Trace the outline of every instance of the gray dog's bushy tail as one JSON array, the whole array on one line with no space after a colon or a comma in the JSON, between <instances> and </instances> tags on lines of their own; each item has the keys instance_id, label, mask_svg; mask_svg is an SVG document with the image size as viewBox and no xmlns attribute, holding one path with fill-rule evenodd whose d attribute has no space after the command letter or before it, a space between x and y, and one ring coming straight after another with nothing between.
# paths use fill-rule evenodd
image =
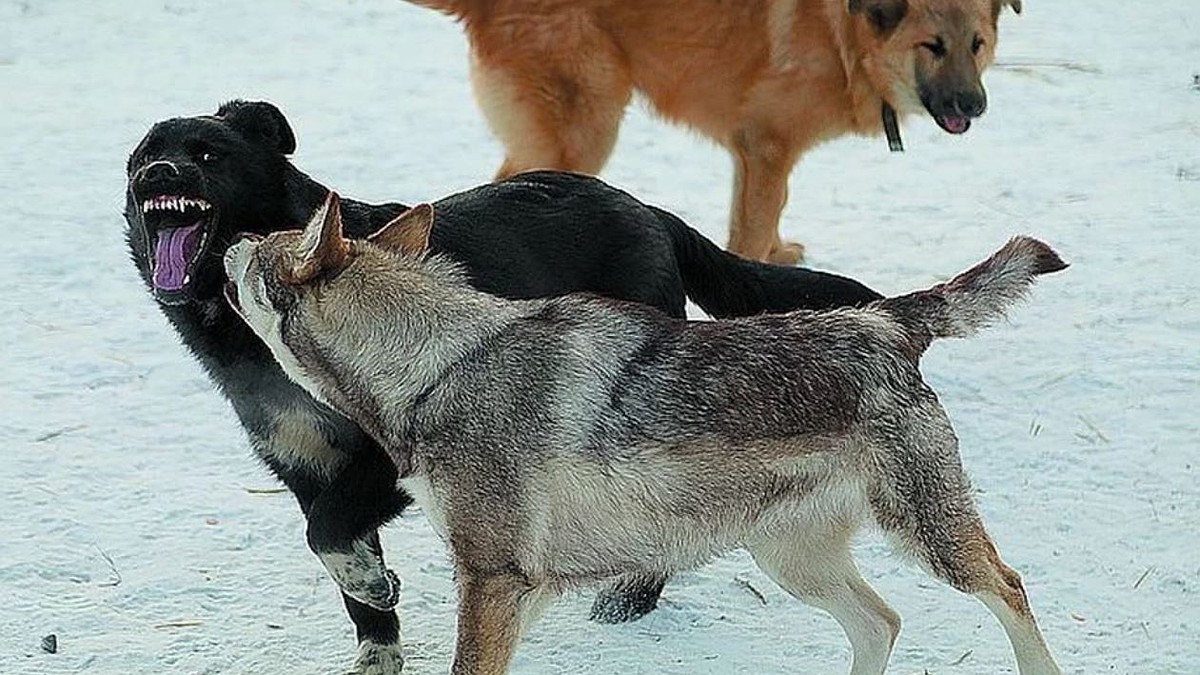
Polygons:
<instances>
[{"instance_id":1,"label":"gray dog's bushy tail","mask_svg":"<svg viewBox=\"0 0 1200 675\"><path fill-rule=\"evenodd\" d=\"M1026 294L1037 276L1060 271L1068 266L1050 246L1032 237L1020 236L1013 238L1002 248L987 259L948 281L928 289L882 300L877 306L893 314L908 332L917 354L923 353L934 339L948 337L967 337L1003 317L1007 309Z\"/></svg>"}]
</instances>

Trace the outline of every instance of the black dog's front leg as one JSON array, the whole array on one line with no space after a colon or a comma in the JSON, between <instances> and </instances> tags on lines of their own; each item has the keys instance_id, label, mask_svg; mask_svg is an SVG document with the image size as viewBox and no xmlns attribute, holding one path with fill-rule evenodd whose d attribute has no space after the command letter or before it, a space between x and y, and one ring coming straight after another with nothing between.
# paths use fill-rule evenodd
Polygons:
<instances>
[{"instance_id":1,"label":"black dog's front leg","mask_svg":"<svg viewBox=\"0 0 1200 675\"><path fill-rule=\"evenodd\" d=\"M308 520L307 536L310 548L322 561L342 590L343 601L355 628L360 647L354 670L355 675L392 675L400 672L403 666L398 619L393 609L399 597L400 580L385 566L377 528L401 512L412 500L396 488L396 470L381 449L373 445L361 447L328 483L308 481L293 475L287 480ZM354 589L354 594L347 593L346 585Z\"/></svg>"},{"instance_id":2,"label":"black dog's front leg","mask_svg":"<svg viewBox=\"0 0 1200 675\"><path fill-rule=\"evenodd\" d=\"M372 444L357 447L350 461L316 497L307 511L308 522L307 541L343 592L360 603L381 611L391 610L399 599L400 581L385 565L377 531L378 527L399 514L412 500L396 488L397 471L382 449Z\"/></svg>"}]
</instances>

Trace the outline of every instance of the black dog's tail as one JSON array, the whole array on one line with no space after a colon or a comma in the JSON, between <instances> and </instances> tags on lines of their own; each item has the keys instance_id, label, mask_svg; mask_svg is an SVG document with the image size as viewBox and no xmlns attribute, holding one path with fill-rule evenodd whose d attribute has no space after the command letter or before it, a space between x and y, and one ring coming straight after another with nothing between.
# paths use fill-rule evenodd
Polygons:
<instances>
[{"instance_id":1,"label":"black dog's tail","mask_svg":"<svg viewBox=\"0 0 1200 675\"><path fill-rule=\"evenodd\" d=\"M757 262L745 259L723 250L674 215L664 210L651 206L669 232L687 296L714 318L729 318L804 309L824 309L845 306L861 306L884 297L855 280L829 273Z\"/></svg>"},{"instance_id":2,"label":"black dog's tail","mask_svg":"<svg viewBox=\"0 0 1200 675\"><path fill-rule=\"evenodd\" d=\"M1003 317L1008 307L1026 294L1037 276L1062 270L1068 266L1051 247L1036 239L1024 235L1012 239L991 257L948 281L934 287L881 301L877 306L895 316L908 334L916 354L922 353L934 339L948 337L967 337Z\"/></svg>"}]
</instances>

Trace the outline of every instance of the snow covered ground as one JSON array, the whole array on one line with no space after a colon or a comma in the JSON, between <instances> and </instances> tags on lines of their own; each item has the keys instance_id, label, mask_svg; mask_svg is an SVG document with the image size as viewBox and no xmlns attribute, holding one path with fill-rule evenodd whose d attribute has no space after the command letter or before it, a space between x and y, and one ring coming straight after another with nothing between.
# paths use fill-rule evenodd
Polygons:
<instances>
[{"instance_id":1,"label":"snow covered ground","mask_svg":"<svg viewBox=\"0 0 1200 675\"><path fill-rule=\"evenodd\" d=\"M123 249L121 212L125 156L155 120L207 112L233 96L274 101L288 114L299 137L298 165L349 196L371 199L427 200L486 180L501 158L467 89L465 40L451 20L395 0L123 0L0 0L0 553L0 673L330 673L349 665L354 639L331 582L304 546L303 525L292 499L257 465L229 408L185 352L139 283ZM1200 10L1194 0L1119 2L1028 0L1025 15L1003 17L999 66L987 76L992 110L963 138L950 138L925 119L908 122L906 155L888 154L883 140L839 140L808 156L794 176L784 228L809 246L810 264L854 275L888 293L924 286L976 262L1018 231L1045 237L1073 264L1067 272L1045 279L1010 321L970 341L940 343L923 366L956 422L985 517L1008 562L1021 570L1051 646L1068 673L1200 673L1200 274L1200 83ZM557 604L520 648L513 673L841 673L848 668L848 644L833 620L784 596L740 554L671 582L660 610L632 626L597 626L585 621L590 593ZM891 674L1013 673L1009 646L985 608L900 562L870 536L860 546L865 575L905 618ZM633 109L605 178L679 214L723 242L731 168L722 150ZM412 674L447 672L453 637L453 592L447 556L420 514L415 511L384 532L390 561L407 581L401 607ZM59 654L43 653L38 641L49 632L58 636Z\"/></svg>"}]
</instances>

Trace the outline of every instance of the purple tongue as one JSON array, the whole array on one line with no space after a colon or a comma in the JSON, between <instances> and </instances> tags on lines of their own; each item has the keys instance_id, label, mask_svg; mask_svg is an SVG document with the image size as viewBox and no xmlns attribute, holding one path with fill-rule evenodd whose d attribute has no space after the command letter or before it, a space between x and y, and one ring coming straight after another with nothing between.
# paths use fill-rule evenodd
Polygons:
<instances>
[{"instance_id":1,"label":"purple tongue","mask_svg":"<svg viewBox=\"0 0 1200 675\"><path fill-rule=\"evenodd\" d=\"M199 247L202 221L189 226L172 228L165 228L159 231L154 259L153 282L155 287L161 290L172 291L180 290L186 283L189 263Z\"/></svg>"}]
</instances>

